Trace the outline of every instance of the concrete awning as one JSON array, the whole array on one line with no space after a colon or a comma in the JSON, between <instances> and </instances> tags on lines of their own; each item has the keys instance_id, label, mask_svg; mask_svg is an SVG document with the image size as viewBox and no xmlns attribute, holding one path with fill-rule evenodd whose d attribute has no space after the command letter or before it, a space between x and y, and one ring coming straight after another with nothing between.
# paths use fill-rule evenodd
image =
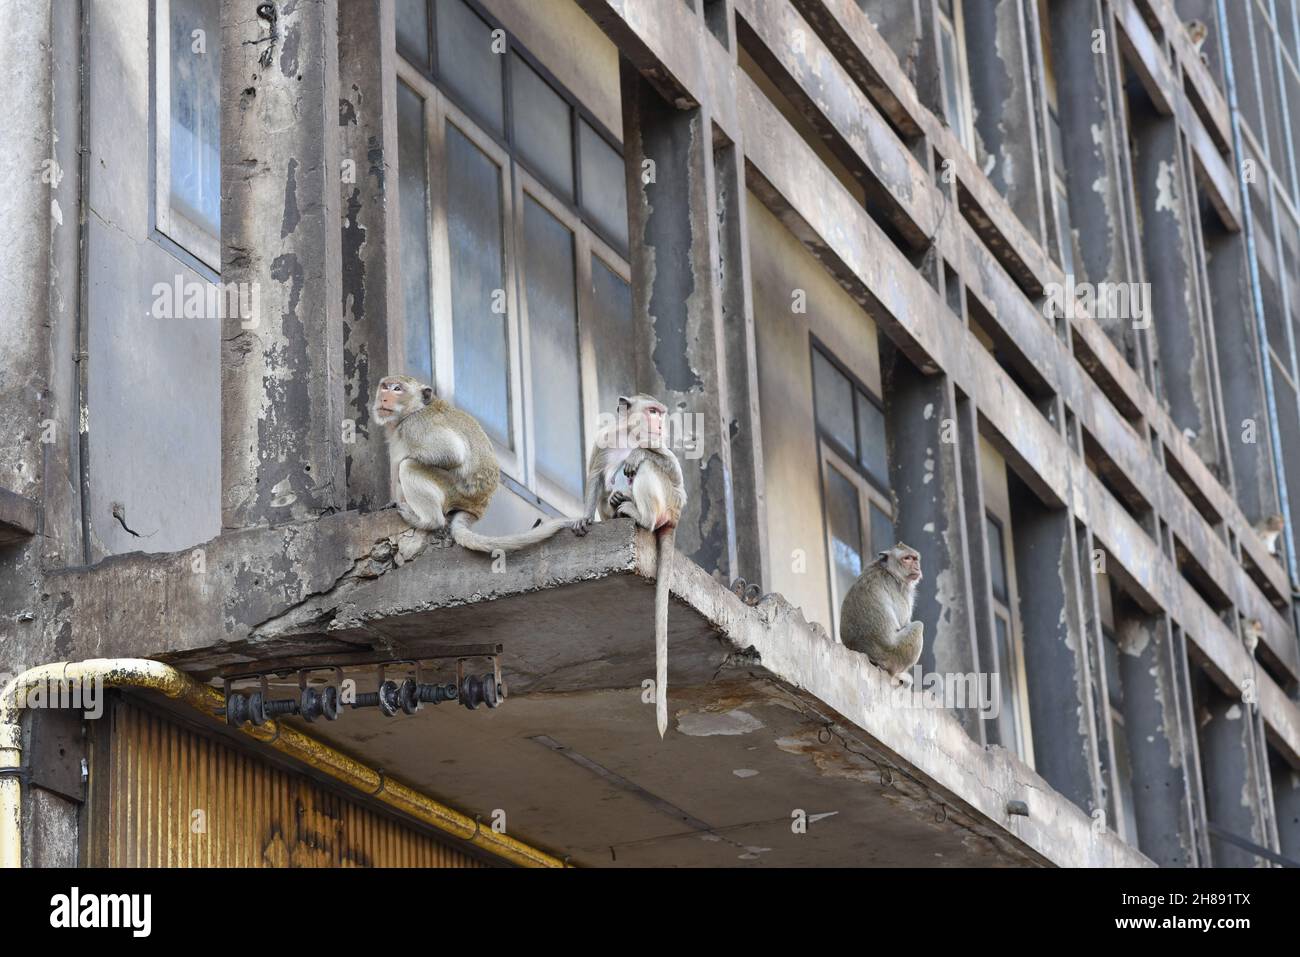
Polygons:
<instances>
[{"instance_id":1,"label":"concrete awning","mask_svg":"<svg viewBox=\"0 0 1300 957\"><path fill-rule=\"evenodd\" d=\"M853 865L1143 865L1150 861L1091 820L1006 750L976 745L948 711L897 707L882 671L831 639L778 596L751 607L679 555L670 616L669 731L661 742L641 688L654 672L652 621L654 540L625 521L596 526L584 539L567 535L503 561L430 542L389 513L337 515L309 524L228 534L212 542L195 571L195 555L118 557L95 569L56 576L50 627L94 655L153 656L210 679L234 671L346 662L361 691L372 690L373 661L450 654L462 646L500 643L509 699L496 710L427 705L418 715L387 718L374 709L345 710L339 720L300 725L317 737L489 825L503 811L508 834L581 865L840 866ZM1009 801L1025 802L1028 816L1008 815Z\"/></svg>"}]
</instances>

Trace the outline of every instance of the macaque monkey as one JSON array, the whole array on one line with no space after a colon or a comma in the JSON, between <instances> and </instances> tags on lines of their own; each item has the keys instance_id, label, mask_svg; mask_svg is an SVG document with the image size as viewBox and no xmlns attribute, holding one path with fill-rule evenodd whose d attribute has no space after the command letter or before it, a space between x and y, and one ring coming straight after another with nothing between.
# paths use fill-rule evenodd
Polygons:
<instances>
[{"instance_id":1,"label":"macaque monkey","mask_svg":"<svg viewBox=\"0 0 1300 957\"><path fill-rule=\"evenodd\" d=\"M471 525L481 518L499 484L499 467L491 441L475 418L434 395L433 389L406 375L390 375L381 380L372 409L376 421L385 426L391 462L397 471L397 505L404 520L417 530L438 531L448 527L452 539L464 548L487 553L498 551L510 552L545 540L566 527L581 535L587 531L586 520L550 520L518 535L491 537L472 532Z\"/></svg>"},{"instance_id":2,"label":"macaque monkey","mask_svg":"<svg viewBox=\"0 0 1300 957\"><path fill-rule=\"evenodd\" d=\"M1284 518L1279 514L1274 513L1268 516L1255 526L1256 531L1262 539L1265 546L1270 554L1279 555L1278 544L1278 539L1284 528Z\"/></svg>"},{"instance_id":3,"label":"macaque monkey","mask_svg":"<svg viewBox=\"0 0 1300 957\"><path fill-rule=\"evenodd\" d=\"M878 558L867 567L846 594L841 607L840 638L845 646L866 655L872 663L882 668L890 675L893 686L911 685L910 669L919 659L923 645L923 622L911 620L914 607L916 585L922 578L919 552L900 542L888 550L879 552Z\"/></svg>"},{"instance_id":4,"label":"macaque monkey","mask_svg":"<svg viewBox=\"0 0 1300 957\"><path fill-rule=\"evenodd\" d=\"M1208 26L1202 21L1194 19L1185 22L1185 27L1194 51L1198 54L1199 58L1204 65L1209 66L1208 55L1204 52L1203 47L1208 35Z\"/></svg>"},{"instance_id":5,"label":"macaque monkey","mask_svg":"<svg viewBox=\"0 0 1300 957\"><path fill-rule=\"evenodd\" d=\"M1264 632L1262 621L1257 617L1244 621L1242 631L1244 644L1249 652L1253 657Z\"/></svg>"},{"instance_id":6,"label":"macaque monkey","mask_svg":"<svg viewBox=\"0 0 1300 957\"><path fill-rule=\"evenodd\" d=\"M640 394L619 397L615 421L600 431L594 440L586 475L586 521L627 517L643 528L655 532L657 541L655 616L656 673L655 686L657 728L662 739L667 729L667 621L672 558L675 546L675 530L686 500L682 469L676 456L667 445L664 424L667 408L652 396Z\"/></svg>"}]
</instances>

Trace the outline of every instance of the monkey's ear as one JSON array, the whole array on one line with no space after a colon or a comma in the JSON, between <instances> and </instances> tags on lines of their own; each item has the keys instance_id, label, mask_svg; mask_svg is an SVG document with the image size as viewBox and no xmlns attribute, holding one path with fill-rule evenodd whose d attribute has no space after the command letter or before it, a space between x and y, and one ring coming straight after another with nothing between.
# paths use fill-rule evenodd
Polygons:
<instances>
[{"instance_id":1,"label":"monkey's ear","mask_svg":"<svg viewBox=\"0 0 1300 957\"><path fill-rule=\"evenodd\" d=\"M878 558L882 559L887 558L890 554L890 550L883 550L878 553Z\"/></svg>"},{"instance_id":2,"label":"monkey's ear","mask_svg":"<svg viewBox=\"0 0 1300 957\"><path fill-rule=\"evenodd\" d=\"M621 409L630 407L632 403L629 397L620 395L618 398L618 407Z\"/></svg>"},{"instance_id":3,"label":"monkey's ear","mask_svg":"<svg viewBox=\"0 0 1300 957\"><path fill-rule=\"evenodd\" d=\"M427 405L432 401L433 395L433 388L426 386L421 389L421 395L423 403Z\"/></svg>"}]
</instances>

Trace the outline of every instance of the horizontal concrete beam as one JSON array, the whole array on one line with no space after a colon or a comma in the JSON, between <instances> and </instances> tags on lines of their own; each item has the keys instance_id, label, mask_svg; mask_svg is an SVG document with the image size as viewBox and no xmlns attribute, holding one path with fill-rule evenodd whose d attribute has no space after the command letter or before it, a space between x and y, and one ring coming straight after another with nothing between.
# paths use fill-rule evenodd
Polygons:
<instances>
[{"instance_id":1,"label":"horizontal concrete beam","mask_svg":"<svg viewBox=\"0 0 1300 957\"><path fill-rule=\"evenodd\" d=\"M0 488L0 545L23 541L36 534L39 509L36 501L4 488Z\"/></svg>"}]
</instances>

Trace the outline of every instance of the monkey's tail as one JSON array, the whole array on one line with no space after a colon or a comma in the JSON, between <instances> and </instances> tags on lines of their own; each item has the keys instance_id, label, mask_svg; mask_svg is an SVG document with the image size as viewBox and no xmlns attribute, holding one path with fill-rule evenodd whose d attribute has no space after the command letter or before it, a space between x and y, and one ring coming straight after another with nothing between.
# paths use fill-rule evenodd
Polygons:
<instances>
[{"instance_id":1,"label":"monkey's tail","mask_svg":"<svg viewBox=\"0 0 1300 957\"><path fill-rule=\"evenodd\" d=\"M496 551L511 552L544 541L563 529L573 527L573 520L557 519L541 523L526 532L503 536L486 536L472 531L471 527L475 519L466 512L456 512L452 517L450 524L450 533L453 540L464 548L489 554Z\"/></svg>"},{"instance_id":2,"label":"monkey's tail","mask_svg":"<svg viewBox=\"0 0 1300 957\"><path fill-rule=\"evenodd\" d=\"M667 725L667 662L668 654L667 621L673 557L675 549L675 526L670 525L656 531L657 549L655 604L655 640L656 662L655 694L657 726L661 739L665 736Z\"/></svg>"}]
</instances>

